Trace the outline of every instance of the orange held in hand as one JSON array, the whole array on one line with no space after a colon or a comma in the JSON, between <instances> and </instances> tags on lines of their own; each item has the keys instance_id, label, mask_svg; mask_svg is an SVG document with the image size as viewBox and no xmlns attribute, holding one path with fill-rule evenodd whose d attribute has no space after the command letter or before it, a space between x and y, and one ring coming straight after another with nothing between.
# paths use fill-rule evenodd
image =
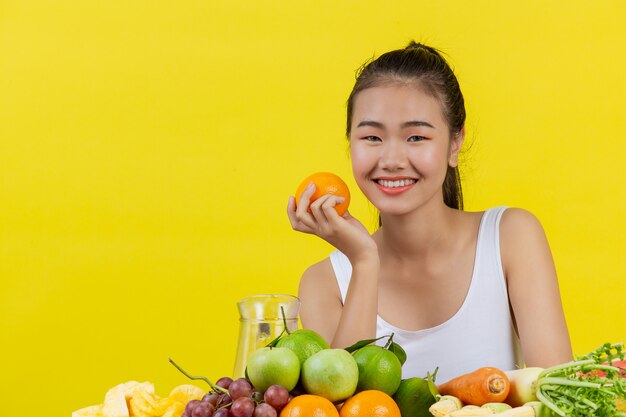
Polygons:
<instances>
[{"instance_id":1,"label":"orange held in hand","mask_svg":"<svg viewBox=\"0 0 626 417\"><path fill-rule=\"evenodd\" d=\"M315 395L306 394L294 397L280 412L280 417L339 417L339 414L334 404L326 398Z\"/></svg>"},{"instance_id":2,"label":"orange held in hand","mask_svg":"<svg viewBox=\"0 0 626 417\"><path fill-rule=\"evenodd\" d=\"M376 390L366 390L358 393L346 400L342 406L339 413L340 417L358 417L362 416L375 417L401 417L400 409L392 398L384 392Z\"/></svg>"},{"instance_id":3,"label":"orange held in hand","mask_svg":"<svg viewBox=\"0 0 626 417\"><path fill-rule=\"evenodd\" d=\"M350 193L347 185L342 179L333 173L325 172L319 172L311 175L304 180L299 186L294 197L297 205L303 192L312 181L316 188L310 200L311 203L326 194L331 194L344 197L344 202L335 206L337 212L341 217L346 211L350 202Z\"/></svg>"}]
</instances>

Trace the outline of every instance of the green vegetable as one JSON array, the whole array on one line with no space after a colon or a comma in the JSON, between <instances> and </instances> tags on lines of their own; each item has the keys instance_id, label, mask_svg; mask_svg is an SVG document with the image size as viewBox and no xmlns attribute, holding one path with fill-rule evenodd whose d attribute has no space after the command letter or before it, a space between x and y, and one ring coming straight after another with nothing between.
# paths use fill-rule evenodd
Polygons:
<instances>
[{"instance_id":1,"label":"green vegetable","mask_svg":"<svg viewBox=\"0 0 626 417\"><path fill-rule=\"evenodd\" d=\"M621 343L614 344L606 343L594 351L586 355L577 357L574 361L548 368L539 374L536 384L536 394L538 399L556 415L563 417L593 417L626 416L626 414L617 410L615 402L616 398L626 398L626 380L621 377L619 368L608 365L615 358L624 359L623 347Z\"/></svg>"}]
</instances>

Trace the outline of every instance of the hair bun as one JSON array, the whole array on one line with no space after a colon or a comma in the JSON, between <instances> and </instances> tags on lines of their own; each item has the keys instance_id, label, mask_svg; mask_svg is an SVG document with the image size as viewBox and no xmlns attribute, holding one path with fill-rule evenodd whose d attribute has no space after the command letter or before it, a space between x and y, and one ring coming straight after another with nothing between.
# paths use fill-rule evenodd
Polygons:
<instances>
[{"instance_id":1,"label":"hair bun","mask_svg":"<svg viewBox=\"0 0 626 417\"><path fill-rule=\"evenodd\" d=\"M406 47L405 50L424 50L436 55L441 56L440 51L434 48L424 44L416 42L412 39Z\"/></svg>"}]
</instances>

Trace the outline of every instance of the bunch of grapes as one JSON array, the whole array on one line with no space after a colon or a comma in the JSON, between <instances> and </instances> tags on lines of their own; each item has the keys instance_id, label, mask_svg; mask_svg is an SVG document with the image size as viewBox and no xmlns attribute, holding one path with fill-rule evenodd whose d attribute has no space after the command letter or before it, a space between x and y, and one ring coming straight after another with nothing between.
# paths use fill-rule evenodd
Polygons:
<instances>
[{"instance_id":1,"label":"bunch of grapes","mask_svg":"<svg viewBox=\"0 0 626 417\"><path fill-rule=\"evenodd\" d=\"M181 417L277 417L279 412L290 400L291 396L287 389L279 385L272 385L263 394L255 390L249 380L242 378L233 381L230 377L222 377L216 382L217 386L224 388L226 392L213 390L204 395L203 400L193 400L187 403L185 410Z\"/></svg>"}]
</instances>

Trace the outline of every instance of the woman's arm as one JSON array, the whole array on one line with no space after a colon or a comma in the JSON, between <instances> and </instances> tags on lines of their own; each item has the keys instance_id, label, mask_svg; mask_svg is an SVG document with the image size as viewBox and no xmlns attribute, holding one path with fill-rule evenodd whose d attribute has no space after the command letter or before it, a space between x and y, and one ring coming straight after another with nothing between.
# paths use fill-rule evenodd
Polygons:
<instances>
[{"instance_id":1,"label":"woman's arm","mask_svg":"<svg viewBox=\"0 0 626 417\"><path fill-rule=\"evenodd\" d=\"M342 304L340 292L329 258L308 268L304 273L301 279L299 289L299 297L301 301L301 307L300 316L303 327L316 331L328 341L331 347L344 348L360 340L374 338L376 333L376 326L378 295L378 268L377 258L371 260L368 264L364 262L353 266L352 275L345 303Z\"/></svg>"},{"instance_id":2,"label":"woman's arm","mask_svg":"<svg viewBox=\"0 0 626 417\"><path fill-rule=\"evenodd\" d=\"M510 300L521 342L526 366L546 367L572 360L571 344L563 311L555 268L550 249L543 228L535 216L524 210L512 208L505 211L500 223L500 243L503 267L507 282Z\"/></svg>"},{"instance_id":3,"label":"woman's arm","mask_svg":"<svg viewBox=\"0 0 626 417\"><path fill-rule=\"evenodd\" d=\"M303 193L297 207L294 198L290 197L287 209L287 213L293 229L305 233L314 234L323 239L344 253L348 258L352 266L352 275L345 303L341 304L341 297L329 259L311 267L304 273L300 283L299 294L302 303L300 316L303 326L318 332L334 347L346 347L359 340L375 337L378 296L379 257L376 243L365 227L347 212L343 216L339 216L334 207L344 199L333 195L325 195L311 203L309 202L315 188L311 183Z\"/></svg>"}]
</instances>

